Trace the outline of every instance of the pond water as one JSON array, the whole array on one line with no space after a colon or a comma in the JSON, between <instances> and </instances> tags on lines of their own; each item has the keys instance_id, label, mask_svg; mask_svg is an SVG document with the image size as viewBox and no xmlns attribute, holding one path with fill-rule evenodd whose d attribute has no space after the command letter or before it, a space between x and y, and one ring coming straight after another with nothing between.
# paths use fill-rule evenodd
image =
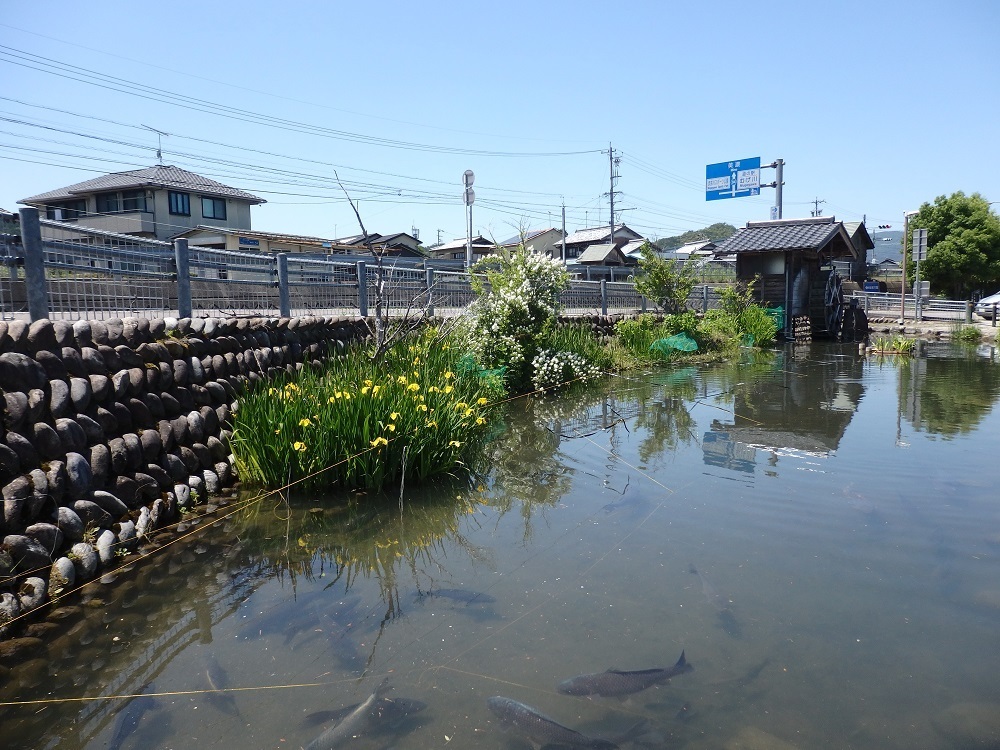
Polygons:
<instances>
[{"instance_id":1,"label":"pond water","mask_svg":"<svg viewBox=\"0 0 1000 750\"><path fill-rule=\"evenodd\" d=\"M352 747L521 749L530 745L486 708L491 695L511 697L588 736L614 738L622 747L925 748L1000 747L1000 504L996 485L1000 445L1000 367L992 350L929 345L913 360L862 359L854 349L813 344L719 366L685 367L613 378L564 398L514 401L481 477L432 489L404 488L401 498L271 496L242 513L235 502L191 523L190 534L123 572L113 585L92 584L77 606L58 611L47 657L30 660L5 675L0 700L26 702L0 708L0 742L8 748L300 748L389 679L389 697L420 701L409 714L372 719ZM586 673L671 667L683 652L694 670L624 698L560 694L559 682Z\"/></svg>"}]
</instances>

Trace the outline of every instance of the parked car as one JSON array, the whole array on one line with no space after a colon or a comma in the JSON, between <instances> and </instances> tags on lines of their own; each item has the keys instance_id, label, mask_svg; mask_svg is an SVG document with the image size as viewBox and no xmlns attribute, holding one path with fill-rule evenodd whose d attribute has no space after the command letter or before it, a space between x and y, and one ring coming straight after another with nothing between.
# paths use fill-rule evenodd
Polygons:
<instances>
[{"instance_id":1,"label":"parked car","mask_svg":"<svg viewBox=\"0 0 1000 750\"><path fill-rule=\"evenodd\" d=\"M994 314L994 306L1000 307L1000 290L998 292L983 298L976 304L975 309L976 314L985 318L992 319Z\"/></svg>"}]
</instances>

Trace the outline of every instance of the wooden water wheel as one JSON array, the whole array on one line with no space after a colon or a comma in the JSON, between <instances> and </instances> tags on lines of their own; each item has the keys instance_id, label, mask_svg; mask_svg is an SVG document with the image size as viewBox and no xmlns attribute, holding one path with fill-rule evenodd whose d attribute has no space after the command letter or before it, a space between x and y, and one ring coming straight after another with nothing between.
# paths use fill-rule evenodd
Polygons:
<instances>
[{"instance_id":1,"label":"wooden water wheel","mask_svg":"<svg viewBox=\"0 0 1000 750\"><path fill-rule=\"evenodd\" d=\"M841 277L831 269L821 269L814 279L810 291L810 301L809 312L812 337L817 338L828 338L835 339L840 333L844 310L842 283Z\"/></svg>"}]
</instances>

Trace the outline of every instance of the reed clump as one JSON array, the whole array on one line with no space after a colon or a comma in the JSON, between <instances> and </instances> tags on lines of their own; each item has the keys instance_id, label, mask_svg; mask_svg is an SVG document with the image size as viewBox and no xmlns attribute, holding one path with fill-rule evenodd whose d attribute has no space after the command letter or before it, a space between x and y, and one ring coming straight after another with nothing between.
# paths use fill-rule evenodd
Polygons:
<instances>
[{"instance_id":1,"label":"reed clump","mask_svg":"<svg viewBox=\"0 0 1000 750\"><path fill-rule=\"evenodd\" d=\"M463 365L462 353L435 329L429 329L395 345L376 365L363 346L351 348L320 370L307 370L257 386L242 397L234 417L232 448L236 469L242 481L274 489L296 481L302 489L361 488L375 490L404 481L420 481L439 474L460 472L478 457L504 393L501 380Z\"/></svg>"}]
</instances>

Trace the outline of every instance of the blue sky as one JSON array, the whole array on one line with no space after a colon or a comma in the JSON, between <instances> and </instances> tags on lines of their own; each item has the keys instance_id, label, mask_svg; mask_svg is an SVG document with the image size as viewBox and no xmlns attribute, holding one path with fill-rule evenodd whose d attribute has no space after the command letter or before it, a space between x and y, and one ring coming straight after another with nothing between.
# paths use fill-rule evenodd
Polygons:
<instances>
[{"instance_id":1,"label":"blue sky","mask_svg":"<svg viewBox=\"0 0 1000 750\"><path fill-rule=\"evenodd\" d=\"M501 241L526 228L557 226L565 202L568 231L608 222L609 143L619 157L616 205L621 220L648 237L662 237L714 223L768 219L775 190L764 188L760 197L705 202L705 164L747 157L785 160L784 217L808 216L817 198L824 215L898 227L904 211L959 189L1000 201L1000 6L991 0L956 2L688 2L432 2L187 2L140 4L113 1L94 3L2 4L0 36L0 207L15 211L19 199L103 174L154 165L157 136L143 124L164 131L162 160L267 198L253 213L254 229L331 237L357 233L357 222L333 176L335 170L359 205L367 229L385 234L417 228L425 245L466 235L461 177L465 168L475 171L474 231ZM762 182L774 180L774 170L762 170Z\"/></svg>"}]
</instances>

